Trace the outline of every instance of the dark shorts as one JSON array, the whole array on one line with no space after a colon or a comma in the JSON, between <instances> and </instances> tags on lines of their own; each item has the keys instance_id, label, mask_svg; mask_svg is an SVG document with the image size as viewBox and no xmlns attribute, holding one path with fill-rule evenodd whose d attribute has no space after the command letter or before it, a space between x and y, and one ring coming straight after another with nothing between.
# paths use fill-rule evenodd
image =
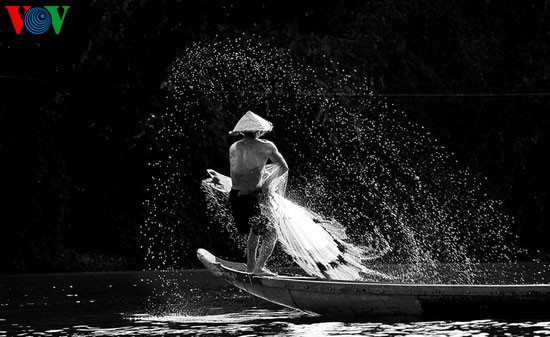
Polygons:
<instances>
[{"instance_id":1,"label":"dark shorts","mask_svg":"<svg viewBox=\"0 0 550 337\"><path fill-rule=\"evenodd\" d=\"M238 195L238 190L231 189L229 196L229 199L232 213L235 220L236 226L239 234L244 235L248 234L252 228L254 234L259 235L263 235L266 229L267 219L261 214L261 205L263 197L261 190L257 190L249 194Z\"/></svg>"}]
</instances>

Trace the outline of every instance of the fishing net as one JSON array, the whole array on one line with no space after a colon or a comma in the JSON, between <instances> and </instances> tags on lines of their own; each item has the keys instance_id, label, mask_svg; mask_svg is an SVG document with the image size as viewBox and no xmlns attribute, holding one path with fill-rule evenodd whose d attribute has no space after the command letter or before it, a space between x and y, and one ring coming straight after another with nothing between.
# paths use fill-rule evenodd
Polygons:
<instances>
[{"instance_id":1,"label":"fishing net","mask_svg":"<svg viewBox=\"0 0 550 337\"><path fill-rule=\"evenodd\" d=\"M277 233L277 238L285 252L291 256L294 262L310 275L322 278L344 280L390 280L390 276L368 268L364 265L364 261L376 259L390 250L387 241L383 248L359 247L348 242L345 228L337 221L333 219L327 219L285 197L288 173L280 174L280 166L273 164L267 165L262 177L262 186L266 187L267 195L262 206L262 216L266 217ZM218 198L227 198L231 189L231 179L213 170L207 170L209 177L202 182L203 189L207 194L209 201L217 207L224 207L228 202L220 202Z\"/></svg>"}]
</instances>

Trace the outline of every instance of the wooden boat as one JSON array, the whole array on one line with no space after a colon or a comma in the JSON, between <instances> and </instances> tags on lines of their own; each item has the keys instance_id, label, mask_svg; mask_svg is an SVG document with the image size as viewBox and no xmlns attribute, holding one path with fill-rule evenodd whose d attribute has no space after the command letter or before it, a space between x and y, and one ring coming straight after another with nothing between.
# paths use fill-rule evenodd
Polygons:
<instances>
[{"instance_id":1,"label":"wooden boat","mask_svg":"<svg viewBox=\"0 0 550 337\"><path fill-rule=\"evenodd\" d=\"M255 276L245 272L245 265L220 259L204 249L198 249L197 254L198 258L212 274L255 296L283 306L321 315L362 318L385 317L466 317L484 318L505 317L550 317L550 285L544 284L508 285L457 285L435 284L405 284L328 280L306 277L280 276Z\"/></svg>"}]
</instances>

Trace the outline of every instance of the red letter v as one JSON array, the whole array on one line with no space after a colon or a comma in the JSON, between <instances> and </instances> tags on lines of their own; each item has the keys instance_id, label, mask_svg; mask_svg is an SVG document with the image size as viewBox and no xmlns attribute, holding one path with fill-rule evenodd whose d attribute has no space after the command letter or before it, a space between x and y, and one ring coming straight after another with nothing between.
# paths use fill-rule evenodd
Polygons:
<instances>
[{"instance_id":1,"label":"red letter v","mask_svg":"<svg viewBox=\"0 0 550 337\"><path fill-rule=\"evenodd\" d=\"M9 14L16 33L16 34L20 34L23 24L23 18L25 15L27 11L32 6L23 6L24 10L23 16L20 15L19 8L20 6L5 6Z\"/></svg>"}]
</instances>

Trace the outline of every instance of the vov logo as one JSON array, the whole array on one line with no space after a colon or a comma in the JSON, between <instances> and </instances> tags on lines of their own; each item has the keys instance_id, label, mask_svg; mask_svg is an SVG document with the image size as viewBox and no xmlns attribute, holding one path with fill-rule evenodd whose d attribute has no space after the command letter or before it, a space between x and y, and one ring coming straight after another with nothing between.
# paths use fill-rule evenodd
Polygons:
<instances>
[{"instance_id":1,"label":"vov logo","mask_svg":"<svg viewBox=\"0 0 550 337\"><path fill-rule=\"evenodd\" d=\"M55 34L60 34L63 23L70 6L45 6L41 7L23 6L4 6L6 9L12 22L16 34L20 34L24 26L29 33L37 35L43 34L51 28L53 28Z\"/></svg>"}]
</instances>

